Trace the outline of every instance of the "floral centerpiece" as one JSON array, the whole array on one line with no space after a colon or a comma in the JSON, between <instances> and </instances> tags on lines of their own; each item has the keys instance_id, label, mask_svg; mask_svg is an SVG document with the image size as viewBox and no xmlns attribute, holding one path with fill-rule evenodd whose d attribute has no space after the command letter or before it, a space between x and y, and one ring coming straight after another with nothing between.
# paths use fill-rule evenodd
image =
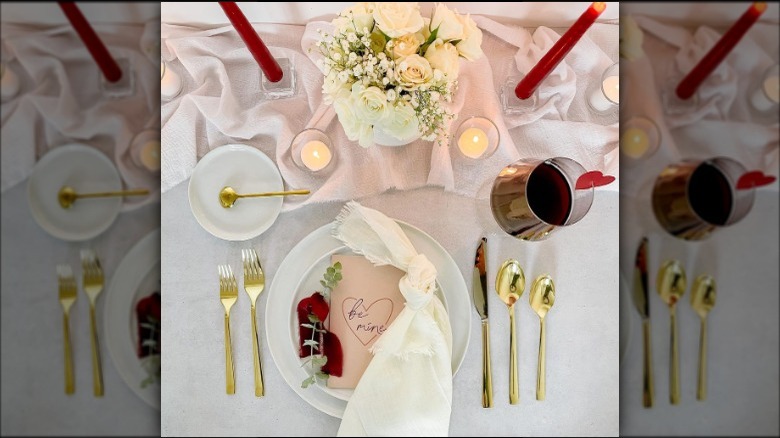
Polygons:
<instances>
[{"instance_id":1,"label":"floral centerpiece","mask_svg":"<svg viewBox=\"0 0 780 438\"><path fill-rule=\"evenodd\" d=\"M321 39L315 44L324 56L316 62L324 75L323 92L326 103L332 103L345 132L350 140L357 141L364 147L370 147L381 136L396 139L398 144L404 144L420 137L430 141L446 136L446 121L454 116L445 108L457 86L460 57L473 62L481 56L482 33L470 16L457 14L442 4L437 4L430 18L421 16L419 3L368 2L356 4L346 9L334 20L332 34L320 30Z\"/></svg>"}]
</instances>

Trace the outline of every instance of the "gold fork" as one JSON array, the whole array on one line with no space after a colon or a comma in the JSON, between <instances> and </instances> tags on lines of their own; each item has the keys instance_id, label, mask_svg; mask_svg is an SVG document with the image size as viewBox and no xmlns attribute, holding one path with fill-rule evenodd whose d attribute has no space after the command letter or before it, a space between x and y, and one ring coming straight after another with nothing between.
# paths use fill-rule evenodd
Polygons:
<instances>
[{"instance_id":1,"label":"gold fork","mask_svg":"<svg viewBox=\"0 0 780 438\"><path fill-rule=\"evenodd\" d=\"M229 265L219 265L220 289L220 300L225 309L225 317L224 321L225 331L226 374L226 390L227 394L235 394L235 378L231 345L230 326L230 309L236 303L238 296L238 287L232 269Z\"/></svg>"},{"instance_id":2,"label":"gold fork","mask_svg":"<svg viewBox=\"0 0 780 438\"><path fill-rule=\"evenodd\" d=\"M95 396L100 397L104 395L102 370L97 332L97 328L95 312L95 305L98 295L102 292L104 285L104 275L98 258L93 250L86 249L81 251L81 257L83 273L83 287L89 299L90 310L91 344L93 376L93 391Z\"/></svg>"},{"instance_id":3,"label":"gold fork","mask_svg":"<svg viewBox=\"0 0 780 438\"><path fill-rule=\"evenodd\" d=\"M69 321L69 312L77 297L77 288L71 267L68 265L57 265L57 271L59 290L59 300L63 308L63 329L64 351L65 394L73 394L75 391L75 384L73 368L72 351L70 338Z\"/></svg>"},{"instance_id":4,"label":"gold fork","mask_svg":"<svg viewBox=\"0 0 780 438\"><path fill-rule=\"evenodd\" d=\"M251 307L251 315L253 347L255 390L255 394L258 398L264 396L264 384L258 339L257 334L256 309L256 302L258 297L264 289L265 283L265 277L257 255L255 249L242 249L244 287L250 299Z\"/></svg>"}]
</instances>

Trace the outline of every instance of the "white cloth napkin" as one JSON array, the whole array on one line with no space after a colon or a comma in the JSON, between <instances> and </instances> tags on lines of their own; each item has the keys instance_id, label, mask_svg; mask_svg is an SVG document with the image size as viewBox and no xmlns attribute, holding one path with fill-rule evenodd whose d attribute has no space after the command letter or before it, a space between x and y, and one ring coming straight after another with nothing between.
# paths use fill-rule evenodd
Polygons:
<instances>
[{"instance_id":1,"label":"white cloth napkin","mask_svg":"<svg viewBox=\"0 0 780 438\"><path fill-rule=\"evenodd\" d=\"M472 197L506 165L522 157L567 156L580 162L588 169L616 175L618 162L608 154L617 150L617 117L607 118L593 114L586 103L587 87L601 81L602 71L616 59L618 34L616 25L595 24L588 35L598 37L599 45L586 34L549 79L557 81L547 105L529 119L504 117L498 93L505 80L521 71L518 62L527 70L558 37L551 29L541 28L532 34L521 27L504 26L484 17L473 17L484 31L483 50L486 55L475 62L461 61L459 87L451 108L457 116L450 129L452 135L461 121L471 116L485 116L497 125L502 141L492 157L474 162L460 156L455 140L440 144L419 140L403 147L373 147L366 149L347 139L331 107L322 105L322 75L311 60L316 55L306 52L317 36L316 30L329 28L329 22L312 22L304 26L265 24L254 26L274 55L293 57L299 93L291 99L268 101L258 100L260 70L231 26L203 29L162 24L163 56L183 78L184 90L181 96L162 106L163 159L162 190L166 191L187 179L200 158L214 148L230 143L242 143L258 148L275 160L288 187L312 189L311 196L285 200L284 209L289 210L313 203L356 199L390 190L408 190L429 185ZM336 162L330 175L322 176L301 170L292 161L290 144L294 136L306 127L316 127L325 131L333 142ZM618 190L616 182L605 189Z\"/></svg>"},{"instance_id":2,"label":"white cloth napkin","mask_svg":"<svg viewBox=\"0 0 780 438\"><path fill-rule=\"evenodd\" d=\"M372 347L373 357L349 400L338 432L338 436L447 436L452 404L452 336L448 314L436 294L436 269L424 254L419 254L397 223L380 212L363 206L353 200L344 207L334 226L333 235L354 251L363 255L375 265L392 265L406 272L398 284L406 302L404 309Z\"/></svg>"},{"instance_id":3,"label":"white cloth napkin","mask_svg":"<svg viewBox=\"0 0 780 438\"><path fill-rule=\"evenodd\" d=\"M64 144L76 142L94 147L107 155L116 165L126 188L147 188L152 193L148 196L124 198L123 210L130 210L159 200L159 173L149 171L134 157L144 144L133 144L134 136L147 129L157 129L159 122L158 102L159 96L157 65L142 52L140 42L146 26L121 24L93 26L114 57L129 59L135 76L135 94L130 97L114 100L103 97L100 90L100 71L84 45L70 25L43 29L36 27L3 23L4 56L8 56L9 65L20 77L22 84L21 92L13 99L2 104L2 192L25 180L31 173L36 161L51 149Z\"/></svg>"}]
</instances>

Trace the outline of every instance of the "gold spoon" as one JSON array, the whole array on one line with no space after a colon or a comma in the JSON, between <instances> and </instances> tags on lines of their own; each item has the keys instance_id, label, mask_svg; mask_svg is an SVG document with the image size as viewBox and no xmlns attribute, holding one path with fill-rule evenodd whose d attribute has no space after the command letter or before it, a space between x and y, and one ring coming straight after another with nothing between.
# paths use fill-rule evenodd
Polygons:
<instances>
[{"instance_id":1,"label":"gold spoon","mask_svg":"<svg viewBox=\"0 0 780 438\"><path fill-rule=\"evenodd\" d=\"M517 363L517 355L515 315L513 306L519 299L524 291L525 285L525 279L523 271L519 263L515 260L509 259L503 263L498 272L495 285L496 290L500 298L508 307L510 319L510 393L509 391L510 404L517 404L519 401L519 385Z\"/></svg>"},{"instance_id":2,"label":"gold spoon","mask_svg":"<svg viewBox=\"0 0 780 438\"><path fill-rule=\"evenodd\" d=\"M115 197L120 196L140 196L149 194L149 190L143 189L109 192L85 193L76 193L72 187L64 185L58 193L58 199L59 203L63 209L67 209L78 199L85 198Z\"/></svg>"},{"instance_id":3,"label":"gold spoon","mask_svg":"<svg viewBox=\"0 0 780 438\"><path fill-rule=\"evenodd\" d=\"M555 289L554 284L550 276L545 274L537 277L532 285L529 299L531 308L536 312L540 319L540 337L538 361L536 397L537 400L544 400L546 391L545 376L546 339L545 330L545 316L554 304L555 296Z\"/></svg>"},{"instance_id":4,"label":"gold spoon","mask_svg":"<svg viewBox=\"0 0 780 438\"><path fill-rule=\"evenodd\" d=\"M706 371L707 365L706 356L707 346L707 326L706 319L709 312L715 305L716 297L716 286L714 278L708 275L700 275L695 279L691 296L691 305L693 309L699 316L701 320L699 355L699 361L697 395L697 400L705 400L706 396Z\"/></svg>"},{"instance_id":5,"label":"gold spoon","mask_svg":"<svg viewBox=\"0 0 780 438\"><path fill-rule=\"evenodd\" d=\"M680 262L676 260L668 260L663 265L659 271L656 282L657 289L663 301L668 305L670 313L671 337L670 368L670 402L678 405L680 394L679 372L678 333L676 315L676 304L685 292L686 286L686 278L684 270Z\"/></svg>"},{"instance_id":6,"label":"gold spoon","mask_svg":"<svg viewBox=\"0 0 780 438\"><path fill-rule=\"evenodd\" d=\"M231 186L226 186L219 192L219 201L223 208L231 208L239 198L264 197L286 196L291 195L306 195L311 192L308 190L299 190L275 192L271 192L248 194L238 194Z\"/></svg>"}]
</instances>

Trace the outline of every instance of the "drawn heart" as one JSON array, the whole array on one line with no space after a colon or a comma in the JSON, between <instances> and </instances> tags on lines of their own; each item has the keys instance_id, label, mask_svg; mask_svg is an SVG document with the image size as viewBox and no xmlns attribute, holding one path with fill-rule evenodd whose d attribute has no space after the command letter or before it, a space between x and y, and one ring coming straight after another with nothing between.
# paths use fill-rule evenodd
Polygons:
<instances>
[{"instance_id":1,"label":"drawn heart","mask_svg":"<svg viewBox=\"0 0 780 438\"><path fill-rule=\"evenodd\" d=\"M578 179L575 186L576 189L588 189L592 187L596 187L608 185L614 181L616 177L609 175L603 175L601 171L590 171L581 175Z\"/></svg>"},{"instance_id":2,"label":"drawn heart","mask_svg":"<svg viewBox=\"0 0 780 438\"><path fill-rule=\"evenodd\" d=\"M755 170L757 171L751 171L744 174L740 177L737 183L737 189L741 190L753 188L771 184L776 180L776 177L770 175L766 175L761 171Z\"/></svg>"},{"instance_id":3,"label":"drawn heart","mask_svg":"<svg viewBox=\"0 0 780 438\"><path fill-rule=\"evenodd\" d=\"M388 298L383 298L375 301L368 306L365 306L362 298L359 299L350 297L344 299L342 303L342 314L348 326L357 339L365 346L366 346L385 331L389 324L388 324L393 312L393 301Z\"/></svg>"}]
</instances>

